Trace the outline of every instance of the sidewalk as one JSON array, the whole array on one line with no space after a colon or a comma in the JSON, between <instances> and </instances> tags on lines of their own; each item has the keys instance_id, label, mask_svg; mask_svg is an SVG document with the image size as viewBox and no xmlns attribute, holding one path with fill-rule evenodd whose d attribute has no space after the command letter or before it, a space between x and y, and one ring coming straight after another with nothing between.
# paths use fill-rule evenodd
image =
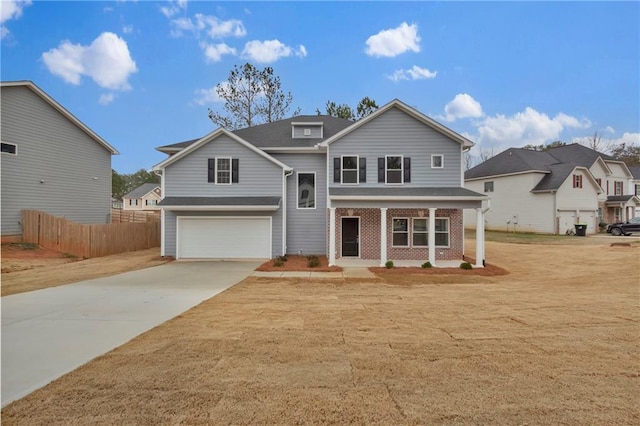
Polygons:
<instances>
[{"instance_id":1,"label":"sidewalk","mask_svg":"<svg viewBox=\"0 0 640 426\"><path fill-rule=\"evenodd\" d=\"M272 272L258 271L254 271L250 276L261 277L267 277L274 278L278 277L287 278L331 278L335 279L346 278L377 278L367 267L345 267L342 272L327 272L305 271L276 271Z\"/></svg>"}]
</instances>

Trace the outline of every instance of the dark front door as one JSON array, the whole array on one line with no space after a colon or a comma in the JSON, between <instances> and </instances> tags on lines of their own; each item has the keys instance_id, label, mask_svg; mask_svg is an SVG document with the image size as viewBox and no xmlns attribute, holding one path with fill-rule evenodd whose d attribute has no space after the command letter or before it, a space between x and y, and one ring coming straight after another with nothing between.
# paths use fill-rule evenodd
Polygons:
<instances>
[{"instance_id":1,"label":"dark front door","mask_svg":"<svg viewBox=\"0 0 640 426\"><path fill-rule=\"evenodd\" d=\"M342 218L342 257L359 257L359 218Z\"/></svg>"}]
</instances>

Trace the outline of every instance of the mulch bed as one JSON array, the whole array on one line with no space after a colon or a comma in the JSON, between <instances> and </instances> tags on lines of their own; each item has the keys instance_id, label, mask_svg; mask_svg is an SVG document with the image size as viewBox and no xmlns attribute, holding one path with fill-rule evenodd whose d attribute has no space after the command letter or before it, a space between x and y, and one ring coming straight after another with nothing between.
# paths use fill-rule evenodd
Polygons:
<instances>
[{"instance_id":1,"label":"mulch bed","mask_svg":"<svg viewBox=\"0 0 640 426\"><path fill-rule=\"evenodd\" d=\"M283 262L283 266L274 266L275 259L272 259L259 266L256 270L261 271L271 272L275 271L279 272L288 271L304 271L327 272L340 272L344 269L338 266L329 266L327 256L317 256L320 263L320 265L316 267L311 267L307 266L308 259L306 256L294 255L287 255L287 261Z\"/></svg>"},{"instance_id":2,"label":"mulch bed","mask_svg":"<svg viewBox=\"0 0 640 426\"><path fill-rule=\"evenodd\" d=\"M390 269L383 267L370 267L369 270L377 274L402 275L466 275L489 276L499 276L509 274L509 271L494 265L486 264L485 268L462 269L458 267L450 268L432 268L410 267L395 267Z\"/></svg>"}]
</instances>

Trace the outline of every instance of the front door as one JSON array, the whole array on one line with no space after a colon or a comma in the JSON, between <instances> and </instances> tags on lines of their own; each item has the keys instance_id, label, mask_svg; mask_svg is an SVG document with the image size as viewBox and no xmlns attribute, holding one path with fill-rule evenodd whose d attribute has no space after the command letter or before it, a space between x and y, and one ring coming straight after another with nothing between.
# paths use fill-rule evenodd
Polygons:
<instances>
[{"instance_id":1,"label":"front door","mask_svg":"<svg viewBox=\"0 0 640 426\"><path fill-rule=\"evenodd\" d=\"M355 218L342 218L342 257L359 257L359 218Z\"/></svg>"}]
</instances>

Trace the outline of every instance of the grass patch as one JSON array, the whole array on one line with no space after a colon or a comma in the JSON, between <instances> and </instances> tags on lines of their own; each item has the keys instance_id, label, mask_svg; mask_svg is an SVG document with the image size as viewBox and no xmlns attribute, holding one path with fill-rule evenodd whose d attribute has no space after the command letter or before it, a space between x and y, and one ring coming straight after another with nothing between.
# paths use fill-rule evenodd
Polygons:
<instances>
[{"instance_id":1,"label":"grass patch","mask_svg":"<svg viewBox=\"0 0 640 426\"><path fill-rule=\"evenodd\" d=\"M35 243L23 242L19 242L21 243L10 243L10 247L25 250L35 250L39 248L39 246Z\"/></svg>"}]
</instances>

